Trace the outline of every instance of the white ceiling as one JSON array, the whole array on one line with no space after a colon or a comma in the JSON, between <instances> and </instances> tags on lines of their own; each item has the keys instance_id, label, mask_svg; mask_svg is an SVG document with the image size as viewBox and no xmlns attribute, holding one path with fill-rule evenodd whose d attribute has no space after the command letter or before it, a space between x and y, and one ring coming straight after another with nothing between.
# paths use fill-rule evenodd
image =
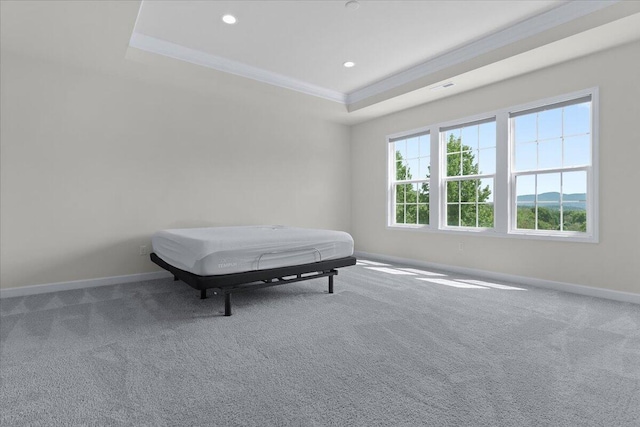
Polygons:
<instances>
[{"instance_id":1,"label":"white ceiling","mask_svg":"<svg viewBox=\"0 0 640 427\"><path fill-rule=\"evenodd\" d=\"M303 1L142 1L130 46L176 58L347 104L352 104L429 74L443 67L450 66L577 19L616 3L612 1L521 0L517 1L386 1L360 0L360 7L356 10L345 7L345 0ZM221 17L229 12L239 20L234 26L223 23ZM353 61L357 65L349 70L341 65L346 61Z\"/></svg>"},{"instance_id":2,"label":"white ceiling","mask_svg":"<svg viewBox=\"0 0 640 427\"><path fill-rule=\"evenodd\" d=\"M355 69L345 70L340 66L345 59L336 53L332 73L318 74L323 80L310 80L317 67L315 57L322 54L328 59L335 50L328 42L336 30L332 21L318 30L314 37L307 31L284 33L273 58L261 50L254 52L255 58L295 60L295 76L260 68L257 63L241 65L239 57L226 58L137 33L136 19L149 3L136 1L2 1L0 5L0 62L3 67L10 54L36 59L35 64L57 63L66 69L87 70L137 79L143 84L168 85L207 97L245 102L251 108L267 108L312 116L347 124L353 124L477 88L640 39L640 1L613 1L565 2L552 9L486 35L459 42L451 50L434 53L428 50L444 46L462 25L457 19L447 20L445 33L429 38L425 59L404 61L404 55L398 55L393 63L388 58L414 39L404 41L404 22L397 16L379 27L394 29L388 34L401 40L387 52L373 57L383 67L394 66L392 71L363 66L363 59L353 58L358 64ZM316 7L318 3L337 6L340 16L350 13L341 2L310 1L277 2L295 5L297 12L307 17L306 7ZM379 44L372 43L381 29L373 29L369 36L358 35L356 46L367 52L377 51ZM212 2L195 6L239 5L250 11L268 7L272 2ZM392 4L398 9L432 5L431 12L437 7L447 7L439 2L398 2ZM250 19L234 10L240 20L235 26L222 28L248 32L244 27ZM193 2L171 2L177 16L192 7ZM477 2L456 2L456 15ZM508 8L521 2L503 0L489 4ZM153 50L130 46L150 41L150 47L162 48L157 55ZM378 5L377 1L361 0L362 7L354 13L366 11L367 5ZM450 89L430 90L449 81L456 83ZM219 28L219 16L215 16L210 26ZM327 87L334 77L341 86ZM353 72L352 81L340 76ZM304 34L310 46L303 43L300 34ZM292 54L293 48L309 50ZM193 31L197 33L195 25L185 25ZM443 20L432 18L434 26ZM164 1L151 4L164 7ZM339 93L332 99L327 94ZM549 7L555 3L542 2ZM138 24L142 27L141 15Z\"/></svg>"}]
</instances>

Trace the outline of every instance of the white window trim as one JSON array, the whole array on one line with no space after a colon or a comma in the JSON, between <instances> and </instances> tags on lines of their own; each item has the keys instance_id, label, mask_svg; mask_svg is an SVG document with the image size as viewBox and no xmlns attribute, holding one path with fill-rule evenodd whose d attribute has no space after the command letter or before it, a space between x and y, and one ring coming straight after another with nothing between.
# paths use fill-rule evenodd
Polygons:
<instances>
[{"instance_id":1,"label":"white window trim","mask_svg":"<svg viewBox=\"0 0 640 427\"><path fill-rule=\"evenodd\" d=\"M599 87L594 87L578 91L450 121L438 123L386 136L387 166L387 229L396 230L448 234L462 236L489 236L493 237L591 243L599 243ZM591 94L591 129L592 157L591 166L583 168L587 171L587 208L588 228L586 233L565 231L557 232L546 230L523 230L514 228L515 214L512 208L515 195L515 186L512 160L511 133L509 115L516 112L580 98ZM445 210L440 199L444 191L444 181L440 177L446 159L441 154L443 150L440 129L490 118L496 119L496 166L494 188L494 228L456 227L446 227ZM395 159L395 152L392 153L390 140L413 134L427 132L431 135L430 218L430 225L394 224L395 215L393 211L393 186L391 178L394 171L391 159Z\"/></svg>"},{"instance_id":2,"label":"white window trim","mask_svg":"<svg viewBox=\"0 0 640 427\"><path fill-rule=\"evenodd\" d=\"M456 231L493 233L495 226L495 184L497 180L497 163L496 166L496 172L489 174L465 175L448 177L444 176L440 179L439 194L446 195L446 182L466 180L479 179L490 177L494 179L494 227L477 227L451 226L447 225L447 200L443 197L438 207L440 214L439 229L445 231ZM458 120L442 124L438 126L438 143L439 153L444 153L438 159L441 170L446 170L447 160L447 154L446 150L447 144L442 129L454 127L466 127L474 122L487 121L493 121L497 124L497 116L484 114L483 115L473 116L469 121L469 117L463 121ZM496 155L498 150L497 143L497 128L496 131Z\"/></svg>"},{"instance_id":3,"label":"white window trim","mask_svg":"<svg viewBox=\"0 0 640 427\"><path fill-rule=\"evenodd\" d=\"M429 224L395 224L395 197L394 184L399 183L404 183L423 182L426 180L417 180L395 181L395 151L393 148L392 140L398 140L418 134L429 134L431 138L430 155L430 159L433 159L434 150L432 145L433 139L430 132L431 127L422 127L394 134L386 136L387 161L388 166L387 173L387 227L405 229L427 229L431 228L433 217L431 212L429 216ZM434 181L433 176L433 162L431 162L431 174L428 181L430 188Z\"/></svg>"}]
</instances>

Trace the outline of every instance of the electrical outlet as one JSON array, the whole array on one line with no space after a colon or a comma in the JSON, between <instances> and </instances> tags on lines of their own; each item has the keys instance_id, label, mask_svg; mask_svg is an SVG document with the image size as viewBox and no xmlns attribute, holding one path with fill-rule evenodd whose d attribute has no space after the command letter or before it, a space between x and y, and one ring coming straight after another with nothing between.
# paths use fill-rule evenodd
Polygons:
<instances>
[{"instance_id":1,"label":"electrical outlet","mask_svg":"<svg viewBox=\"0 0 640 427\"><path fill-rule=\"evenodd\" d=\"M141 245L139 249L139 255L142 256L147 255L147 245Z\"/></svg>"},{"instance_id":2,"label":"electrical outlet","mask_svg":"<svg viewBox=\"0 0 640 427\"><path fill-rule=\"evenodd\" d=\"M459 242L459 243L458 247L460 252L463 252L464 250L464 246L463 242Z\"/></svg>"}]
</instances>

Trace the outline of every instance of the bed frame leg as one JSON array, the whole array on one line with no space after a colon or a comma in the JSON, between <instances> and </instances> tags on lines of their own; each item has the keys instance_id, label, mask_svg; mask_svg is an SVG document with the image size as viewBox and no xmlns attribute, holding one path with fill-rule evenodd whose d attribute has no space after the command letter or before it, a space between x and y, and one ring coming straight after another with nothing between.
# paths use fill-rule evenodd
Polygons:
<instances>
[{"instance_id":1,"label":"bed frame leg","mask_svg":"<svg viewBox=\"0 0 640 427\"><path fill-rule=\"evenodd\" d=\"M333 292L333 275L329 275L331 276L328 276L328 293L332 294Z\"/></svg>"},{"instance_id":2,"label":"bed frame leg","mask_svg":"<svg viewBox=\"0 0 640 427\"><path fill-rule=\"evenodd\" d=\"M203 289L201 290L200 299L206 299L207 297L207 293L206 289Z\"/></svg>"},{"instance_id":3,"label":"bed frame leg","mask_svg":"<svg viewBox=\"0 0 640 427\"><path fill-rule=\"evenodd\" d=\"M232 313L231 308L231 293L226 293L225 296L225 316L231 316Z\"/></svg>"}]
</instances>

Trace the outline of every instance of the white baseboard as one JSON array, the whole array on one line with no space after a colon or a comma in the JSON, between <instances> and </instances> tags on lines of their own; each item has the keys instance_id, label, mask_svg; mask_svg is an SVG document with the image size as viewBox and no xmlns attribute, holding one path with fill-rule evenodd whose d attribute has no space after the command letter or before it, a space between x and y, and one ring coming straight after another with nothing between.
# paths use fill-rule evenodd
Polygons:
<instances>
[{"instance_id":1,"label":"white baseboard","mask_svg":"<svg viewBox=\"0 0 640 427\"><path fill-rule=\"evenodd\" d=\"M470 268L434 263L379 254L356 251L354 255L358 258L362 258L391 263L404 264L412 266L442 270L466 275L475 276L536 287L606 299L637 304L640 304L640 294L592 287L588 286L533 278Z\"/></svg>"},{"instance_id":2,"label":"white baseboard","mask_svg":"<svg viewBox=\"0 0 640 427\"><path fill-rule=\"evenodd\" d=\"M141 273L137 274L99 278L64 282L17 287L0 289L0 298L6 298L24 296L61 291L81 289L103 286L128 283L172 277L171 273L164 271Z\"/></svg>"},{"instance_id":3,"label":"white baseboard","mask_svg":"<svg viewBox=\"0 0 640 427\"><path fill-rule=\"evenodd\" d=\"M592 287L581 285L527 277L476 269L422 261L380 254L356 251L355 256L361 258L368 258L384 262L403 264L418 267L435 269L473 276L549 289L554 290L636 304L640 304L640 294ZM164 271L154 272L63 282L0 289L0 298L7 298L32 295L60 291L72 290L158 279L171 277L171 273Z\"/></svg>"}]
</instances>

